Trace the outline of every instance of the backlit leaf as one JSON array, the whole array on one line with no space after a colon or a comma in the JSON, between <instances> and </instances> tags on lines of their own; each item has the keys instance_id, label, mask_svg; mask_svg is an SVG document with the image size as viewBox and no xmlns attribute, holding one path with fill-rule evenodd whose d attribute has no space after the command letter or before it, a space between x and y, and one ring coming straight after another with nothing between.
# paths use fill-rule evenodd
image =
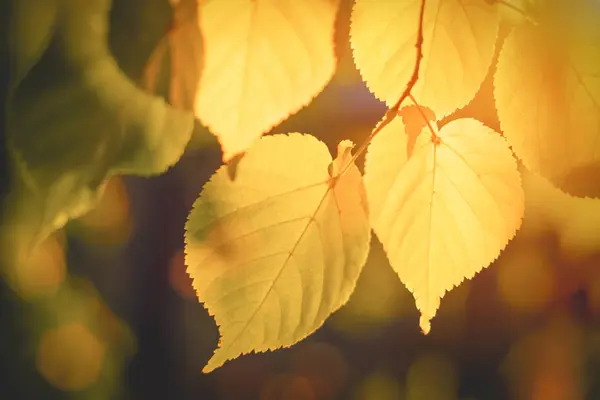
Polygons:
<instances>
[{"instance_id":1,"label":"backlit leaf","mask_svg":"<svg viewBox=\"0 0 600 400\"><path fill-rule=\"evenodd\" d=\"M474 96L484 79L492 60L499 26L499 19L495 7L483 0L427 0L423 24L423 57L419 73L419 79L411 92L419 104L429 107L439 119L468 103ZM413 71L416 56L415 47L417 36L421 0L356 0L352 15L351 30L351 41L355 62L370 90L381 100L392 106L400 97Z\"/></svg>"},{"instance_id":2,"label":"backlit leaf","mask_svg":"<svg viewBox=\"0 0 600 400\"><path fill-rule=\"evenodd\" d=\"M421 314L421 328L427 332L444 294L466 278L470 279L496 258L520 226L524 208L524 199L516 163L504 138L474 119L461 119L450 122L437 133L439 144L433 142L429 131L426 127L418 137L411 157L407 159L406 146L408 137L401 119L397 118L375 137L366 156L365 181L370 210L371 225L383 245L392 266L402 281L413 294Z\"/></svg>"},{"instance_id":3,"label":"backlit leaf","mask_svg":"<svg viewBox=\"0 0 600 400\"><path fill-rule=\"evenodd\" d=\"M403 121L405 131L408 136L407 145L407 156L410 158L418 137L423 129L426 127L428 122L435 122L435 116L431 110L425 107L420 107L416 105L411 105L402 108L398 113L398 117L402 118L402 123ZM423 118L422 114L426 116Z\"/></svg>"},{"instance_id":4,"label":"backlit leaf","mask_svg":"<svg viewBox=\"0 0 600 400\"><path fill-rule=\"evenodd\" d=\"M166 70L169 72L168 97L169 103L178 108L186 110L193 110L196 93L203 66L203 57L202 38L200 33L196 10L198 0L185 0L179 1L171 0L173 8L173 21L172 26L157 46L146 66L143 78L144 87L155 94L162 73ZM168 66L164 62L168 60Z\"/></svg>"},{"instance_id":5,"label":"backlit leaf","mask_svg":"<svg viewBox=\"0 0 600 400\"><path fill-rule=\"evenodd\" d=\"M566 190L572 180L581 180L581 175L596 176L600 163L600 23L600 7L585 6L583 1L574 1L563 4L569 12L546 11L549 15L537 26L527 24L515 28L505 41L499 57L498 66L494 79L496 104L502 129L517 155L529 169L546 177L554 184Z\"/></svg>"},{"instance_id":6,"label":"backlit leaf","mask_svg":"<svg viewBox=\"0 0 600 400\"><path fill-rule=\"evenodd\" d=\"M335 71L334 36L334 26L339 0L304 0L300 1L280 0L204 0L200 6L200 25L205 47L204 69L196 97L195 108L196 115L220 140L223 150L225 162L249 147L253 141L289 116L308 104L325 86Z\"/></svg>"},{"instance_id":7,"label":"backlit leaf","mask_svg":"<svg viewBox=\"0 0 600 400\"><path fill-rule=\"evenodd\" d=\"M145 94L123 73L109 51L107 43L108 20L111 2L103 0L66 0L61 2L60 19L55 28L54 40L40 59L20 83L9 102L8 144L15 180L5 210L5 235L12 240L18 236L9 227L27 230L28 247L62 226L70 219L80 217L97 202L105 180L115 174L126 173L146 176L163 172L177 161L182 154L190 138L193 127L193 115L175 110L165 104L161 99Z\"/></svg>"},{"instance_id":8,"label":"backlit leaf","mask_svg":"<svg viewBox=\"0 0 600 400\"><path fill-rule=\"evenodd\" d=\"M240 161L234 182L229 178L226 166L221 167L206 185L195 203L186 225L186 264L199 298L215 318L221 334L220 345L204 370L210 372L228 360L253 351L260 352L294 344L320 327L328 316L346 302L353 290L369 251L370 233L362 176L353 164L343 176L335 178L350 158L350 141L340 142L337 159L332 161L326 146L310 135L295 134L268 136L256 142Z\"/></svg>"}]
</instances>

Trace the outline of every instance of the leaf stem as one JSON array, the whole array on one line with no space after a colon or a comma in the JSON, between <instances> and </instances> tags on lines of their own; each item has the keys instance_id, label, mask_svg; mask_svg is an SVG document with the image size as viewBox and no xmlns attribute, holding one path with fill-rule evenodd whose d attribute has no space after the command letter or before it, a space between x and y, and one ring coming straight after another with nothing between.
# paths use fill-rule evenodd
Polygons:
<instances>
[{"instance_id":1,"label":"leaf stem","mask_svg":"<svg viewBox=\"0 0 600 400\"><path fill-rule=\"evenodd\" d=\"M424 113L421 107L414 97L410 94L409 93L409 98L414 104L416 106L419 113L422 117L427 125L431 133L431 141L437 144L441 141L440 140L434 129L431 124L430 121Z\"/></svg>"},{"instance_id":2,"label":"leaf stem","mask_svg":"<svg viewBox=\"0 0 600 400\"><path fill-rule=\"evenodd\" d=\"M416 58L412 74L403 92L397 102L390 108L386 112L383 119L365 140L361 144L360 146L346 165L341 170L338 176L343 175L351 165L355 163L356 159L365 151L372 140L383 128L391 123L398 114L401 105L411 93L411 91L418 81L420 65L423 57L422 49L423 45L423 25L426 0L421 0L417 36L415 44L416 52Z\"/></svg>"}]
</instances>

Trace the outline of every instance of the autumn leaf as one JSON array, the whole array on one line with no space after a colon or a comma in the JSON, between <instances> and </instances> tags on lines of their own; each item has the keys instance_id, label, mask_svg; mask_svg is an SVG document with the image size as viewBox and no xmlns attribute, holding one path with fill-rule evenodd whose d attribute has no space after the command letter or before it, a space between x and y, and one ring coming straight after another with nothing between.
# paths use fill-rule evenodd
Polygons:
<instances>
[{"instance_id":1,"label":"autumn leaf","mask_svg":"<svg viewBox=\"0 0 600 400\"><path fill-rule=\"evenodd\" d=\"M533 229L543 229L550 228L555 234L556 244L558 249L567 261L579 260L594 256L598 250L598 238L600 238L600 202L594 198L574 197L558 189L546 179L522 167L521 172L525 197L525 214L532 223L528 226Z\"/></svg>"},{"instance_id":2,"label":"autumn leaf","mask_svg":"<svg viewBox=\"0 0 600 400\"><path fill-rule=\"evenodd\" d=\"M468 103L474 96L484 79L492 60L499 27L499 19L495 7L482 0L432 0L426 2L423 26L423 57L419 73L419 80L410 92L419 104L429 107L439 119ZM390 107L398 100L411 76L416 57L414 49L417 36L421 0L356 0L352 14L351 29L351 42L355 62L370 90Z\"/></svg>"},{"instance_id":3,"label":"autumn leaf","mask_svg":"<svg viewBox=\"0 0 600 400\"><path fill-rule=\"evenodd\" d=\"M183 0L179 1L171 0L173 11L173 24L162 40L158 44L146 66L143 76L143 86L152 93L156 92L160 76L165 70L169 72L168 97L169 103L175 107L186 110L193 110L198 85L203 67L203 52L202 39L197 18L197 8L198 0ZM169 65L164 65L167 60Z\"/></svg>"},{"instance_id":4,"label":"autumn leaf","mask_svg":"<svg viewBox=\"0 0 600 400\"><path fill-rule=\"evenodd\" d=\"M223 159L227 161L250 146L253 141L289 116L308 104L324 87L333 75L336 61L334 51L334 26L339 0L313 0L291 1L267 0L204 0L200 6L200 27L204 39L205 53L204 68L195 103L195 115L218 137L223 149Z\"/></svg>"},{"instance_id":5,"label":"autumn leaf","mask_svg":"<svg viewBox=\"0 0 600 400\"><path fill-rule=\"evenodd\" d=\"M350 141L342 141L338 148L338 155L333 164L326 146L311 135L294 134L267 136L258 141L239 162L235 181L229 179L226 166L221 167L206 185L195 203L186 225L186 264L199 298L215 318L221 334L220 345L204 370L210 372L228 360L252 351L262 352L294 344L319 328L330 314L346 303L354 288L369 251L370 233L362 176L354 164L340 177L340 169L350 161Z\"/></svg>"},{"instance_id":6,"label":"autumn leaf","mask_svg":"<svg viewBox=\"0 0 600 400\"><path fill-rule=\"evenodd\" d=\"M398 116L401 117L404 125L404 130L408 137L407 140L407 157L410 158L418 137L423 130L427 125L427 123L435 121L435 115L431 110L425 107L420 107L416 105L412 105L410 106L406 106L399 110ZM426 118L422 118L424 114Z\"/></svg>"},{"instance_id":7,"label":"autumn leaf","mask_svg":"<svg viewBox=\"0 0 600 400\"><path fill-rule=\"evenodd\" d=\"M529 24L516 27L506 39L499 57L498 66L494 78L494 92L501 128L516 154L529 169L546 177L560 188L565 189L577 174L585 173L594 176L600 167L600 26L598 22L600 11L580 0L561 5L568 8L568 13L545 8L547 16L537 25Z\"/></svg>"},{"instance_id":8,"label":"autumn leaf","mask_svg":"<svg viewBox=\"0 0 600 400\"><path fill-rule=\"evenodd\" d=\"M420 325L426 334L430 328L430 321L435 315L444 294L491 263L514 235L520 226L524 208L524 198L516 163L504 138L474 119L461 119L453 121L442 127L433 139L428 127L418 136L411 158L406 155L407 135L403 124L397 117L377 135L369 146L365 167L365 185L369 202L371 226L382 243L392 266L408 289L412 292L421 315Z\"/></svg>"}]
</instances>

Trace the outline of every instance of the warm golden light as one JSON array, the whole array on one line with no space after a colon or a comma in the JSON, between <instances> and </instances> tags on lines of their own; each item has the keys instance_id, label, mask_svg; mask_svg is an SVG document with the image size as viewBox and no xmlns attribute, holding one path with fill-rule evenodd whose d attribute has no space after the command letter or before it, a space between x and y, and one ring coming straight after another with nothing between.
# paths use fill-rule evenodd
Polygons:
<instances>
[{"instance_id":1,"label":"warm golden light","mask_svg":"<svg viewBox=\"0 0 600 400\"><path fill-rule=\"evenodd\" d=\"M91 385L98 379L104 359L106 349L104 343L100 342L89 330L86 326L77 322L75 322L44 332L38 347L36 361L37 370L52 385L63 390L81 390Z\"/></svg>"},{"instance_id":2,"label":"warm golden light","mask_svg":"<svg viewBox=\"0 0 600 400\"><path fill-rule=\"evenodd\" d=\"M230 359L252 350L260 352L291 345L318 329L330 314L346 303L353 290L369 250L370 234L364 190L360 173L351 160L351 142L340 142L336 159L332 159L326 146L312 136L295 133L263 137L238 163L235 180L231 180L226 166L222 167L204 187L186 225L186 264L199 298L216 318L222 341L204 371L211 371ZM342 177L336 175L349 166Z\"/></svg>"},{"instance_id":3,"label":"warm golden light","mask_svg":"<svg viewBox=\"0 0 600 400\"><path fill-rule=\"evenodd\" d=\"M495 266L498 271L498 289L503 301L517 312L534 313L543 309L552 300L555 293L555 278L553 267L548 261L541 250L529 245L525 248L519 248L503 256Z\"/></svg>"},{"instance_id":4,"label":"warm golden light","mask_svg":"<svg viewBox=\"0 0 600 400\"><path fill-rule=\"evenodd\" d=\"M364 381L362 381L356 390L354 400L371 400L375 399L380 400L396 400L404 398L404 389L398 379L383 372L376 372L367 376Z\"/></svg>"},{"instance_id":5,"label":"warm golden light","mask_svg":"<svg viewBox=\"0 0 600 400\"><path fill-rule=\"evenodd\" d=\"M366 158L364 179L369 203L371 223L388 256L391 265L407 288L412 292L421 315L420 325L425 334L430 330L430 321L435 315L445 293L466 279L470 279L496 259L520 226L524 211L524 197L516 162L505 140L495 132L474 119L457 119L434 131L424 128L416 140L412 154L407 153L408 136L403 122L397 118L377 135L370 144Z\"/></svg>"},{"instance_id":6,"label":"warm golden light","mask_svg":"<svg viewBox=\"0 0 600 400\"><path fill-rule=\"evenodd\" d=\"M195 102L196 115L218 137L222 147L225 161L229 161L233 156L247 149L255 140L274 126L309 103L326 85L335 71L336 61L333 45L335 21L339 0L308 0L284 2L245 0L237 1L235 13L231 13L231 2L219 0L200 1L199 22L205 43L204 54L204 67Z\"/></svg>"},{"instance_id":7,"label":"warm golden light","mask_svg":"<svg viewBox=\"0 0 600 400\"><path fill-rule=\"evenodd\" d=\"M439 119L466 105L474 97L492 62L499 25L499 18L494 6L489 2L478 0L458 0L454 1L428 0L426 5L423 26L423 60L420 68L419 79L411 93L419 104L431 108ZM353 13L350 33L355 63L370 90L390 107L398 101L411 75L415 61L414 49L419 20L420 0L389 1L371 0L356 0Z\"/></svg>"},{"instance_id":8,"label":"warm golden light","mask_svg":"<svg viewBox=\"0 0 600 400\"><path fill-rule=\"evenodd\" d=\"M32 300L42 296L48 296L56 293L60 285L64 281L66 274L66 268L64 250L64 241L60 239L62 232L57 232L49 237L35 248L29 258L20 263L14 271L13 283L13 287L22 298L28 300Z\"/></svg>"},{"instance_id":9,"label":"warm golden light","mask_svg":"<svg viewBox=\"0 0 600 400\"><path fill-rule=\"evenodd\" d=\"M80 233L84 239L91 243L100 244L120 244L128 240L132 230L129 200L123 179L119 177L112 177L106 184L103 195L98 205L88 213L77 220L78 225L80 229Z\"/></svg>"}]
</instances>

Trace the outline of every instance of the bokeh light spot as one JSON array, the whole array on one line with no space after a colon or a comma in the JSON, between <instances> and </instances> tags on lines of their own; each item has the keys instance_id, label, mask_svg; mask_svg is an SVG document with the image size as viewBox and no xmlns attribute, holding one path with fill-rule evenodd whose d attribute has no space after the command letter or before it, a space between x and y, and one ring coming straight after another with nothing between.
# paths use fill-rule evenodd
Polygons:
<instances>
[{"instance_id":1,"label":"bokeh light spot","mask_svg":"<svg viewBox=\"0 0 600 400\"><path fill-rule=\"evenodd\" d=\"M91 244L102 245L119 245L125 243L129 238L131 234L133 225L131 220L129 198L123 181L121 177L116 176L111 178L106 182L103 194L99 203L89 212L77 220L78 233L82 239Z\"/></svg>"},{"instance_id":2,"label":"bokeh light spot","mask_svg":"<svg viewBox=\"0 0 600 400\"><path fill-rule=\"evenodd\" d=\"M359 384L355 392L354 397L355 400L370 400L374 399L381 400L399 400L404 398L403 396L404 390L398 381L385 373L377 372L369 375Z\"/></svg>"},{"instance_id":3,"label":"bokeh light spot","mask_svg":"<svg viewBox=\"0 0 600 400\"><path fill-rule=\"evenodd\" d=\"M64 253L64 243L60 237L61 232L57 232L49 237L35 248L29 258L20 263L14 271L13 285L16 292L24 299L31 300L41 296L52 295L56 293L60 284L64 281L66 274L66 267Z\"/></svg>"},{"instance_id":4,"label":"bokeh light spot","mask_svg":"<svg viewBox=\"0 0 600 400\"><path fill-rule=\"evenodd\" d=\"M62 390L81 390L91 385L98 379L103 363L106 350L105 345L94 336L85 325L76 322L61 326L55 329L50 329L43 333L37 353L36 366L40 374L52 385Z\"/></svg>"},{"instance_id":5,"label":"bokeh light spot","mask_svg":"<svg viewBox=\"0 0 600 400\"><path fill-rule=\"evenodd\" d=\"M406 398L409 400L434 399L439 400L453 400L457 399L458 385L458 375L454 363L445 357L435 354L425 354L416 359L411 365L409 369L406 382L407 388L407 394Z\"/></svg>"},{"instance_id":6,"label":"bokeh light spot","mask_svg":"<svg viewBox=\"0 0 600 400\"><path fill-rule=\"evenodd\" d=\"M183 249L173 255L169 264L169 282L172 288L184 299L196 299L196 294L192 284L192 280L186 271L185 256Z\"/></svg>"},{"instance_id":7,"label":"bokeh light spot","mask_svg":"<svg viewBox=\"0 0 600 400\"><path fill-rule=\"evenodd\" d=\"M278 374L271 378L266 384L261 392L260 400L317 400L310 383L309 380L302 376L290 374Z\"/></svg>"},{"instance_id":8,"label":"bokeh light spot","mask_svg":"<svg viewBox=\"0 0 600 400\"><path fill-rule=\"evenodd\" d=\"M538 311L551 301L554 293L555 278L552 270L541 249L531 246L521 246L509 250L499 259L496 266L498 273L498 290L505 303L516 311L534 313Z\"/></svg>"},{"instance_id":9,"label":"bokeh light spot","mask_svg":"<svg viewBox=\"0 0 600 400\"><path fill-rule=\"evenodd\" d=\"M554 317L539 329L521 337L513 343L509 352L502 366L502 370L508 381L512 394L511 398L538 400L556 400L560 399L583 400L585 391L585 384L583 372L584 360L582 350L582 335L580 329L569 316L559 315Z\"/></svg>"},{"instance_id":10,"label":"bokeh light spot","mask_svg":"<svg viewBox=\"0 0 600 400\"><path fill-rule=\"evenodd\" d=\"M327 343L308 343L302 346L298 346L292 357L292 368L294 372L307 378L317 398L336 398L345 386L347 381L349 372L347 363L339 349Z\"/></svg>"},{"instance_id":11,"label":"bokeh light spot","mask_svg":"<svg viewBox=\"0 0 600 400\"><path fill-rule=\"evenodd\" d=\"M414 301L411 294L400 281L397 275L392 269L380 243L374 239L371 243L371 248L368 259L358 280L357 285L348 302L338 311L332 315L328 321L328 325L334 329L350 336L356 336L360 337L377 335L380 328L389 325L401 316L414 312Z\"/></svg>"}]
</instances>

